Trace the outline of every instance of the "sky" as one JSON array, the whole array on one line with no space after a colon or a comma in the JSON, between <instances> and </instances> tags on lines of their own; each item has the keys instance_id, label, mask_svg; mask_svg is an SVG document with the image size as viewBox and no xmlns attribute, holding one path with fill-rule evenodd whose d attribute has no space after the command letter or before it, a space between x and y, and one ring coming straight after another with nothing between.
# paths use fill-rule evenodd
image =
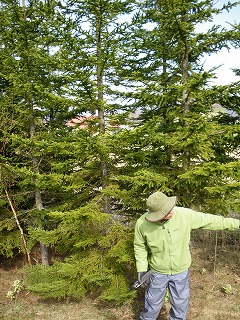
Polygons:
<instances>
[{"instance_id":1,"label":"sky","mask_svg":"<svg viewBox=\"0 0 240 320\"><path fill-rule=\"evenodd\" d=\"M224 48L220 52L216 54L212 54L211 56L205 56L202 61L204 62L204 69L208 70L215 66L222 65L216 72L217 78L213 80L212 84L221 85L226 85L232 82L240 80L231 69L236 68L240 69L240 48L238 49L231 48L229 51ZM220 15L215 16L212 24L210 23L202 25L199 25L201 32L210 27L214 24L216 25L220 25L226 28L230 28L229 23L233 24L234 23L240 23L240 1L239 5L228 12L226 10ZM221 7L225 3L230 2L232 3L236 1L228 0L216 0L216 7Z\"/></svg>"}]
</instances>

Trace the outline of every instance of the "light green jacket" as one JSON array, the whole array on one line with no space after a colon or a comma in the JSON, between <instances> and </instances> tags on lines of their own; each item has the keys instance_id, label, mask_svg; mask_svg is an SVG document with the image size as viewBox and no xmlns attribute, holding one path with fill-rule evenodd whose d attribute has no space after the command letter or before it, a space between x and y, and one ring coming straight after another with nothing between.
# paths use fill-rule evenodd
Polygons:
<instances>
[{"instance_id":1,"label":"light green jacket","mask_svg":"<svg viewBox=\"0 0 240 320\"><path fill-rule=\"evenodd\" d=\"M147 271L149 267L154 270L163 274L176 274L184 271L191 266L191 256L189 248L190 236L191 229L225 230L236 230L240 227L238 219L226 218L220 216L198 212L185 208L175 206L172 211L173 214L172 218L163 223L159 222L148 222L145 218L148 213L141 216L137 221L135 227L134 248L137 270L137 272L142 272Z\"/></svg>"}]
</instances>

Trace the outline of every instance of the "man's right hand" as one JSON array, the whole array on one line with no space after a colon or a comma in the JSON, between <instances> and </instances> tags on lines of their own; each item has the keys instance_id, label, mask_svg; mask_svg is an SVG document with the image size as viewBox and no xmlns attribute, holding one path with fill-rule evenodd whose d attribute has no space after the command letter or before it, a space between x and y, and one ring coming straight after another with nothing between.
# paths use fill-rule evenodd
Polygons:
<instances>
[{"instance_id":1,"label":"man's right hand","mask_svg":"<svg viewBox=\"0 0 240 320\"><path fill-rule=\"evenodd\" d=\"M145 272L138 272L138 282L140 283L141 282L141 278L147 273L147 271ZM143 282L141 285L142 288L146 288L148 286L148 282L150 281L146 280L148 281Z\"/></svg>"}]
</instances>

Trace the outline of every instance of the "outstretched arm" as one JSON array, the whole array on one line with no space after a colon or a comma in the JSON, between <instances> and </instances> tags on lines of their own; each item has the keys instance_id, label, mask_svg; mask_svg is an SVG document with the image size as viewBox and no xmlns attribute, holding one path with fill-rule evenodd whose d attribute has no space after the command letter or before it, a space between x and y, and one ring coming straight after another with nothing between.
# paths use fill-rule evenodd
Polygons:
<instances>
[{"instance_id":1,"label":"outstretched arm","mask_svg":"<svg viewBox=\"0 0 240 320\"><path fill-rule=\"evenodd\" d=\"M233 230L238 230L240 226L240 221L239 219L229 218L225 218L222 216L205 213L189 210L188 214L190 215L190 220L191 228L194 229L198 229L219 230L230 230L235 231Z\"/></svg>"}]
</instances>

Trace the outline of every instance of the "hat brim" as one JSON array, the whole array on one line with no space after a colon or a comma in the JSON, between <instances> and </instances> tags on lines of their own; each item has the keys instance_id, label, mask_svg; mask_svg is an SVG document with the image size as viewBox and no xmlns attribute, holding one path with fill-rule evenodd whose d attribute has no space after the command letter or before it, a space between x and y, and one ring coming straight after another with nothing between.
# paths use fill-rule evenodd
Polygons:
<instances>
[{"instance_id":1,"label":"hat brim","mask_svg":"<svg viewBox=\"0 0 240 320\"><path fill-rule=\"evenodd\" d=\"M165 206L158 211L154 212L149 212L145 218L147 221L151 222L155 222L160 220L164 218L173 208L176 204L177 200L177 196L171 196L173 197L168 197L168 201Z\"/></svg>"}]
</instances>

